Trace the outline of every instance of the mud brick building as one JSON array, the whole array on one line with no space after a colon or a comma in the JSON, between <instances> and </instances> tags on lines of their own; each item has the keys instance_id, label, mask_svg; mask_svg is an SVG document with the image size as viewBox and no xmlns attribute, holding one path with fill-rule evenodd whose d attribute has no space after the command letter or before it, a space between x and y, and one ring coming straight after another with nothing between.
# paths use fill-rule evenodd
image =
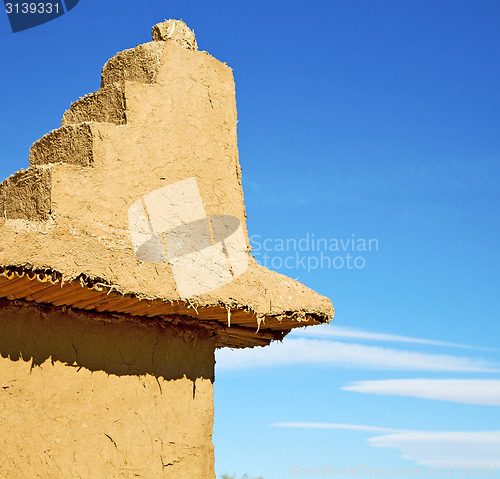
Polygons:
<instances>
[{"instance_id":1,"label":"mud brick building","mask_svg":"<svg viewBox=\"0 0 500 479\"><path fill-rule=\"evenodd\" d=\"M29 167L4 180L0 187L0 478L120 478L125 477L214 478L214 456L212 444L214 349L263 346L283 338L294 327L329 322L334 313L331 302L303 285L258 265L250 255L237 146L235 87L231 68L198 49L194 35L181 21L170 20L153 27L153 41L117 54L103 66L101 89L76 101L63 115L62 126L44 136L30 148Z\"/></svg>"}]
</instances>

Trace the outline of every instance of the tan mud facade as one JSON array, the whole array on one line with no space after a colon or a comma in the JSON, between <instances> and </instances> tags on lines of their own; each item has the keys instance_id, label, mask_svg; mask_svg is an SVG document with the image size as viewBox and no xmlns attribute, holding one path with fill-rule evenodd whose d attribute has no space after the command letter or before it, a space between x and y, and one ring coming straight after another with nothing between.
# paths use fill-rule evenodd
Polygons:
<instances>
[{"instance_id":1,"label":"tan mud facade","mask_svg":"<svg viewBox=\"0 0 500 479\"><path fill-rule=\"evenodd\" d=\"M153 29L153 41L119 53L110 59L101 70L101 89L74 102L63 116L61 127L49 133L33 144L29 157L29 168L18 172L0 184L0 265L59 272L67 283L84 276L123 294L134 294L141 298L196 306L246 311L252 313L254 330L265 321L329 322L334 312L331 301L296 281L262 267L252 257L248 238L237 141L237 115L234 79L231 68L203 51L196 50L194 37L183 23L166 22ZM231 281L201 293L196 290L189 301L180 292L171 261L144 261L132 247L131 234L137 225L130 217L131 207L139 201L147 202L147 195L186 181L196 182L205 217L233 217L241 225L246 271ZM191 208L187 207L179 221L187 221ZM274 329L292 329L275 324ZM173 38L165 38L165 29Z\"/></svg>"},{"instance_id":2,"label":"tan mud facade","mask_svg":"<svg viewBox=\"0 0 500 479\"><path fill-rule=\"evenodd\" d=\"M214 355L215 347L256 347L284 338L292 328L329 322L335 313L331 301L295 280L261 267L252 256L247 230L237 143L237 116L234 79L231 68L198 48L194 34L183 22L170 20L153 27L153 41L119 53L103 66L100 89L74 102L63 116L61 127L45 135L31 147L28 166L0 183L0 479L64 478L168 478L211 479L215 478L212 440Z\"/></svg>"},{"instance_id":3,"label":"tan mud facade","mask_svg":"<svg viewBox=\"0 0 500 479\"><path fill-rule=\"evenodd\" d=\"M144 325L121 320L106 321L105 317L92 319L86 314L34 306L1 303L0 314L0 474L1 479L62 478L214 478L214 459L212 442L213 402L214 340L205 332L180 327Z\"/></svg>"}]
</instances>

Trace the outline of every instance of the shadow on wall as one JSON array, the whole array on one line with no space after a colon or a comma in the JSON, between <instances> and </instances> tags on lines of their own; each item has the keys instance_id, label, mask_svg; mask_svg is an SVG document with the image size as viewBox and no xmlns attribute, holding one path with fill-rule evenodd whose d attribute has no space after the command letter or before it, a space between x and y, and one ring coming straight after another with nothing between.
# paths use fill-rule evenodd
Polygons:
<instances>
[{"instance_id":1,"label":"shadow on wall","mask_svg":"<svg viewBox=\"0 0 500 479\"><path fill-rule=\"evenodd\" d=\"M152 320L150 324L144 323L139 324L114 316L100 315L16 302L0 301L0 355L15 361L32 361L32 368L39 366L48 360L59 362L77 368L85 368L91 371L101 371L118 376L129 375L150 375L167 380L186 378L194 382L199 378L214 380L214 360L215 340L208 331L193 327L177 326Z\"/></svg>"}]
</instances>

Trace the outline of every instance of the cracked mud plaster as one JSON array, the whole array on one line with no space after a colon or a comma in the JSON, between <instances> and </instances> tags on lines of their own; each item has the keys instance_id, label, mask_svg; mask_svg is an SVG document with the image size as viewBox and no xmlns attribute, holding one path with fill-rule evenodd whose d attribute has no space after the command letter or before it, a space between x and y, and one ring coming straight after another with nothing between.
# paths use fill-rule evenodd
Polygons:
<instances>
[{"instance_id":1,"label":"cracked mud plaster","mask_svg":"<svg viewBox=\"0 0 500 479\"><path fill-rule=\"evenodd\" d=\"M158 328L128 323L99 322L89 319L89 315L69 311L65 313L36 307L11 305L0 310L0 477L10 479L43 478L160 478L214 478L214 459L211 439L213 423L213 396L214 340L202 332L171 327Z\"/></svg>"}]
</instances>

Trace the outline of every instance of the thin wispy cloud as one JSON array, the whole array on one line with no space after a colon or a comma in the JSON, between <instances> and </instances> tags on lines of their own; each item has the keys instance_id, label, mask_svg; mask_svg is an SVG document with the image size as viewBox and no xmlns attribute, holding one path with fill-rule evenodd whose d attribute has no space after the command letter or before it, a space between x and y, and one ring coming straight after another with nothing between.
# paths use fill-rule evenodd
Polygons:
<instances>
[{"instance_id":1,"label":"thin wispy cloud","mask_svg":"<svg viewBox=\"0 0 500 479\"><path fill-rule=\"evenodd\" d=\"M500 466L500 431L472 432L439 432L410 431L370 438L368 442L371 446L396 449L400 451L402 458L415 461L419 464L428 466L471 467L481 467L484 472L484 467L493 467Z\"/></svg>"},{"instance_id":2,"label":"thin wispy cloud","mask_svg":"<svg viewBox=\"0 0 500 479\"><path fill-rule=\"evenodd\" d=\"M312 328L297 329L291 332L289 337L297 336L304 337L331 338L375 341L405 343L446 347L470 349L486 349L479 347L456 343L398 335L381 333L351 328L342 326L328 325L323 325Z\"/></svg>"},{"instance_id":3,"label":"thin wispy cloud","mask_svg":"<svg viewBox=\"0 0 500 479\"><path fill-rule=\"evenodd\" d=\"M474 379L391 379L389 380L377 380L356 382L341 388L342 390L364 393L383 395L404 396L449 401L470 404L500 406L500 380Z\"/></svg>"},{"instance_id":4,"label":"thin wispy cloud","mask_svg":"<svg viewBox=\"0 0 500 479\"><path fill-rule=\"evenodd\" d=\"M367 432L392 433L396 432L400 432L404 431L399 429L362 425L345 424L335 423L325 423L303 422L285 422L283 423L277 423L271 424L272 427L289 428L316 429L334 429L349 430Z\"/></svg>"},{"instance_id":5,"label":"thin wispy cloud","mask_svg":"<svg viewBox=\"0 0 500 479\"><path fill-rule=\"evenodd\" d=\"M217 365L218 370L229 370L302 364L331 365L338 367L352 367L368 369L408 370L417 371L470 372L500 372L499 366L486 360L459 356L425 353L413 351L393 349L361 344L303 338L291 338L281 343L274 343L265 348L259 348L235 350L222 349L216 353Z\"/></svg>"},{"instance_id":6,"label":"thin wispy cloud","mask_svg":"<svg viewBox=\"0 0 500 479\"><path fill-rule=\"evenodd\" d=\"M373 426L346 424L301 422L274 423L270 426L276 427L308 429L318 429L349 430L353 431L389 433L367 439L368 444L373 447L389 448L400 450L401 458L414 461L421 465L432 467L440 466L459 467L479 467L495 467L500 466L500 431L468 432L451 431L443 432L407 430L396 429Z\"/></svg>"}]
</instances>

